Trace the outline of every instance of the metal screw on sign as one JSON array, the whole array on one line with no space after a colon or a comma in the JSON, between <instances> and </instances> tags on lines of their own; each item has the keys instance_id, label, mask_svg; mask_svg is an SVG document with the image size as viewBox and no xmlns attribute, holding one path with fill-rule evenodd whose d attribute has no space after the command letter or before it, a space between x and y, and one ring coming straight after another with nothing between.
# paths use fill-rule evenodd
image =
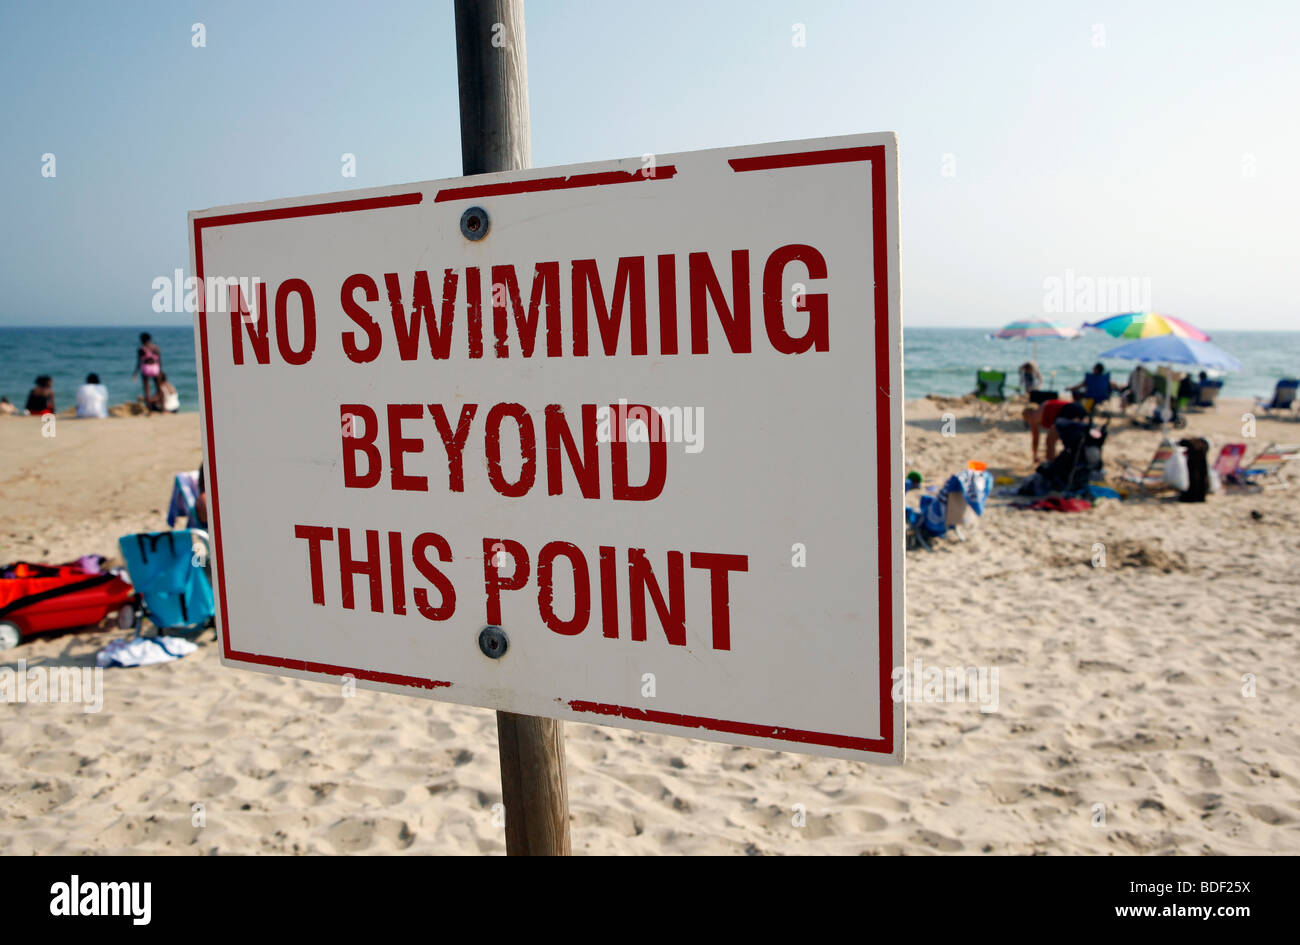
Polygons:
<instances>
[{"instance_id":1,"label":"metal screw on sign","mask_svg":"<svg viewBox=\"0 0 1300 945\"><path fill-rule=\"evenodd\" d=\"M508 637L500 626L488 625L478 635L478 645L483 654L491 659L499 659L505 655L509 645Z\"/></svg>"},{"instance_id":2,"label":"metal screw on sign","mask_svg":"<svg viewBox=\"0 0 1300 945\"><path fill-rule=\"evenodd\" d=\"M467 240L476 241L483 239L488 233L490 222L486 211L479 207L472 207L464 211L460 220L460 230Z\"/></svg>"}]
</instances>

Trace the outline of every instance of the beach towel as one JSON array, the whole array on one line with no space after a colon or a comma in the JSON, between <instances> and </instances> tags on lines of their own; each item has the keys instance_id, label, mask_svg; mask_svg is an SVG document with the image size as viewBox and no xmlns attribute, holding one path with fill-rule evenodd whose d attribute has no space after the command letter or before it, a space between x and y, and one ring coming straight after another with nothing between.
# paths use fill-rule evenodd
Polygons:
<instances>
[{"instance_id":1,"label":"beach towel","mask_svg":"<svg viewBox=\"0 0 1300 945\"><path fill-rule=\"evenodd\" d=\"M1032 503L1018 503L1015 508L1043 511L1078 512L1088 511L1093 505L1087 500L1079 498L1071 498L1051 497L1038 500Z\"/></svg>"},{"instance_id":2,"label":"beach towel","mask_svg":"<svg viewBox=\"0 0 1300 945\"><path fill-rule=\"evenodd\" d=\"M173 490L168 509L167 520L168 527L173 528L178 517L185 517L188 525L197 522L196 504L198 493L198 470L177 473L174 478Z\"/></svg>"},{"instance_id":3,"label":"beach towel","mask_svg":"<svg viewBox=\"0 0 1300 945\"><path fill-rule=\"evenodd\" d=\"M96 657L96 664L101 667L130 667L150 665L178 660L198 649L196 644L177 637L158 637L138 637L112 640Z\"/></svg>"}]
</instances>

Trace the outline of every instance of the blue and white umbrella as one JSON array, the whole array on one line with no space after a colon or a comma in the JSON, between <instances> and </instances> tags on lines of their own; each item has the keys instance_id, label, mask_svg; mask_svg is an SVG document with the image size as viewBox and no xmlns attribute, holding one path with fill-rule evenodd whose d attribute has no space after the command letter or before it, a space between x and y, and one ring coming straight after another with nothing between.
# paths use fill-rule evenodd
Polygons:
<instances>
[{"instance_id":1,"label":"blue and white umbrella","mask_svg":"<svg viewBox=\"0 0 1300 945\"><path fill-rule=\"evenodd\" d=\"M1223 371L1242 371L1242 365L1237 359L1210 342L1171 334L1165 334L1138 339L1103 353L1098 357L1170 364L1187 365ZM1170 383L1165 383L1165 409L1167 414L1171 394Z\"/></svg>"},{"instance_id":2,"label":"blue and white umbrella","mask_svg":"<svg viewBox=\"0 0 1300 945\"><path fill-rule=\"evenodd\" d=\"M1099 355L1102 359L1111 358L1168 364L1179 364L1226 371L1242 371L1242 364L1235 358L1212 343L1170 334L1137 339Z\"/></svg>"}]
</instances>

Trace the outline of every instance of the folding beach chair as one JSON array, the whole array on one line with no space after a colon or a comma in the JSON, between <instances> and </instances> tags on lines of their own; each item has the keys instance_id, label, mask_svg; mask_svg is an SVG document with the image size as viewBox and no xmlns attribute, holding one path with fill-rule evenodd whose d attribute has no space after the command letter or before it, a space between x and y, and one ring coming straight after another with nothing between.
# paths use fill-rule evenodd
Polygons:
<instances>
[{"instance_id":1,"label":"folding beach chair","mask_svg":"<svg viewBox=\"0 0 1300 945\"><path fill-rule=\"evenodd\" d=\"M1246 443L1230 443L1223 446L1212 467L1222 483L1231 483L1236 482L1246 453Z\"/></svg>"},{"instance_id":2,"label":"folding beach chair","mask_svg":"<svg viewBox=\"0 0 1300 945\"><path fill-rule=\"evenodd\" d=\"M1109 402L1113 392L1110 373L1097 374L1089 373L1084 376L1082 395L1082 405L1089 415L1094 415Z\"/></svg>"},{"instance_id":3,"label":"folding beach chair","mask_svg":"<svg viewBox=\"0 0 1300 945\"><path fill-rule=\"evenodd\" d=\"M1190 408L1199 410L1210 409L1217 409L1217 399L1223 385L1223 380L1208 380L1199 384L1197 396Z\"/></svg>"},{"instance_id":4,"label":"folding beach chair","mask_svg":"<svg viewBox=\"0 0 1300 945\"><path fill-rule=\"evenodd\" d=\"M1270 486L1285 487L1287 483L1282 474L1286 464L1300 456L1300 445L1270 444L1258 453L1250 463L1239 468L1231 481L1235 484L1248 486L1254 488L1266 488Z\"/></svg>"},{"instance_id":5,"label":"folding beach chair","mask_svg":"<svg viewBox=\"0 0 1300 945\"><path fill-rule=\"evenodd\" d=\"M167 522L169 528L173 528L178 518L184 517L189 525L198 525L196 506L198 491L198 470L176 473L173 482L173 491L168 505Z\"/></svg>"},{"instance_id":6,"label":"folding beach chair","mask_svg":"<svg viewBox=\"0 0 1300 945\"><path fill-rule=\"evenodd\" d=\"M132 612L119 622L125 628L134 627L139 635L143 619L147 617L160 631L192 631L213 625L215 612L212 586L205 567L209 542L207 533L196 528L171 531L125 535L119 538L119 547L136 591Z\"/></svg>"},{"instance_id":7,"label":"folding beach chair","mask_svg":"<svg viewBox=\"0 0 1300 945\"><path fill-rule=\"evenodd\" d=\"M1164 478L1164 469L1176 448L1172 441L1165 437L1150 462L1143 471L1129 464L1123 464L1123 468L1117 479L1121 494L1125 491L1124 487L1136 486L1140 494L1150 496L1169 487Z\"/></svg>"},{"instance_id":8,"label":"folding beach chair","mask_svg":"<svg viewBox=\"0 0 1300 945\"><path fill-rule=\"evenodd\" d=\"M1256 408L1270 415L1275 411L1293 411L1297 396L1297 390L1300 386L1300 379L1285 378L1278 381L1271 401L1266 402L1261 399L1256 399Z\"/></svg>"},{"instance_id":9,"label":"folding beach chair","mask_svg":"<svg viewBox=\"0 0 1300 945\"><path fill-rule=\"evenodd\" d=\"M998 419L1009 400L1005 390L1007 377L1006 372L984 369L977 372L975 393L978 418L985 423Z\"/></svg>"}]
</instances>

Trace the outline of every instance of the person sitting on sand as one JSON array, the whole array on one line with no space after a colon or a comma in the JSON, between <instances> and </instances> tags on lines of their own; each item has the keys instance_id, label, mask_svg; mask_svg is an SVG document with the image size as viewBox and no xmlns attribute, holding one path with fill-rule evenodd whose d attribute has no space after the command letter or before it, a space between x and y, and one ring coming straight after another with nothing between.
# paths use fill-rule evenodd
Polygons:
<instances>
[{"instance_id":1,"label":"person sitting on sand","mask_svg":"<svg viewBox=\"0 0 1300 945\"><path fill-rule=\"evenodd\" d=\"M1040 405L1027 407L1023 415L1030 428L1031 434L1031 461L1038 463L1039 443L1042 432L1046 430L1045 459L1050 462L1056 456L1059 438L1055 425L1057 418L1072 419L1080 419L1087 416L1086 411L1079 405L1071 401L1056 399L1046 401Z\"/></svg>"},{"instance_id":2,"label":"person sitting on sand","mask_svg":"<svg viewBox=\"0 0 1300 945\"><path fill-rule=\"evenodd\" d=\"M1140 363L1133 370L1129 376L1127 385L1121 389L1124 405L1139 405L1149 397L1154 391L1154 380L1152 376Z\"/></svg>"},{"instance_id":3,"label":"person sitting on sand","mask_svg":"<svg viewBox=\"0 0 1300 945\"><path fill-rule=\"evenodd\" d=\"M15 405L8 400L7 396L0 396L0 415L16 415L18 411Z\"/></svg>"},{"instance_id":4,"label":"person sitting on sand","mask_svg":"<svg viewBox=\"0 0 1300 945\"><path fill-rule=\"evenodd\" d=\"M162 412L175 413L179 411L180 401L177 389L168 380L165 374L161 373L158 378L160 392L151 403L151 408Z\"/></svg>"},{"instance_id":5,"label":"person sitting on sand","mask_svg":"<svg viewBox=\"0 0 1300 945\"><path fill-rule=\"evenodd\" d=\"M1027 394L1041 389L1044 378L1036 363L1028 360L1019 367L1020 386Z\"/></svg>"},{"instance_id":6,"label":"person sitting on sand","mask_svg":"<svg viewBox=\"0 0 1300 945\"><path fill-rule=\"evenodd\" d=\"M55 413L55 397L51 378L47 375L40 375L35 380L35 385L29 393L26 404L26 412L30 415L50 414Z\"/></svg>"},{"instance_id":7,"label":"person sitting on sand","mask_svg":"<svg viewBox=\"0 0 1300 945\"><path fill-rule=\"evenodd\" d=\"M75 395L76 407L76 417L81 418L107 418L108 392L106 386L101 383L99 377L95 372L87 375L85 383L79 387Z\"/></svg>"},{"instance_id":8,"label":"person sitting on sand","mask_svg":"<svg viewBox=\"0 0 1300 945\"><path fill-rule=\"evenodd\" d=\"M149 333L142 333L137 351L137 358L136 367L132 374L132 380L138 374L142 377L143 389L143 400L147 405L150 401L150 379L153 378L157 396L162 396L158 383L158 379L162 373L161 363L161 353L156 343L153 342Z\"/></svg>"}]
</instances>

